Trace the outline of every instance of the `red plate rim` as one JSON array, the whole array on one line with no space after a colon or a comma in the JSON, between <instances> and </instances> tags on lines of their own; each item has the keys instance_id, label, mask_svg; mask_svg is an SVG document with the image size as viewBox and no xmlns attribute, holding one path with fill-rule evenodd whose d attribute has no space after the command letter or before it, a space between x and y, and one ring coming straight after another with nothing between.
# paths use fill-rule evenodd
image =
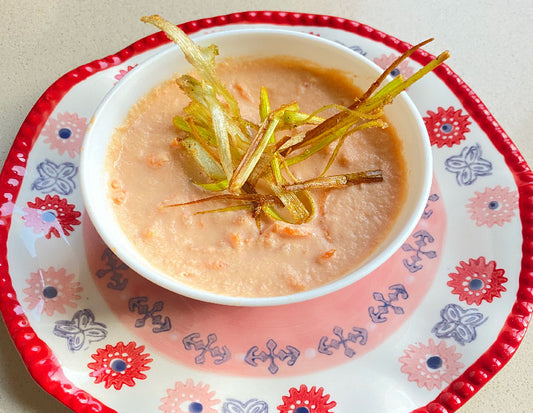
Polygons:
<instances>
[{"instance_id":1,"label":"red plate rim","mask_svg":"<svg viewBox=\"0 0 533 413\"><path fill-rule=\"evenodd\" d=\"M446 413L456 411L495 375L510 359L520 344L528 326L533 308L533 224L533 175L526 162L508 136L474 92L447 65L441 65L434 72L449 88L503 156L515 179L518 188L520 216L523 227L522 263L516 300L495 342L460 376L441 392L436 399L413 412ZM11 216L0 217L0 309L10 334L29 372L41 387L67 406L77 412L116 412L103 403L77 387L65 377L58 361L49 346L36 335L22 309L11 282L7 257L7 242ZM37 101L22 124L9 153L0 176L0 188L6 201L16 201L23 178L17 171L26 166L28 156L46 120L60 101L73 86L98 72L120 64L131 57L170 42L162 32L157 32L138 41L114 54L79 67L65 74L50 86ZM189 35L203 29L239 23L314 26L335 28L350 32L384 44L401 53L407 50L411 45L385 33L355 21L333 16L291 12L271 11L247 11L187 22L179 26ZM420 64L426 64L435 57L423 50L419 50L410 57Z\"/></svg>"}]
</instances>

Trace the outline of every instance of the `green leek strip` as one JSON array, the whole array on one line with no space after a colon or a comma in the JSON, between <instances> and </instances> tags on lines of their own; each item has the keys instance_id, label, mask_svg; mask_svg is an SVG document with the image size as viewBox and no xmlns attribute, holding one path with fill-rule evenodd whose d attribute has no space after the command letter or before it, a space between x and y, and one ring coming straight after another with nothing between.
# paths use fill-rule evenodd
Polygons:
<instances>
[{"instance_id":1,"label":"green leek strip","mask_svg":"<svg viewBox=\"0 0 533 413\"><path fill-rule=\"evenodd\" d=\"M176 81L177 84L184 93L190 98L192 102L195 102L201 105L205 105L205 98L202 83L201 81L191 76L186 74L179 77Z\"/></svg>"},{"instance_id":2,"label":"green leek strip","mask_svg":"<svg viewBox=\"0 0 533 413\"><path fill-rule=\"evenodd\" d=\"M215 181L219 181L225 179L225 175L224 171L218 162L214 159L211 156L198 141L191 137L187 137L179 142L186 151L198 164L204 173L211 179Z\"/></svg>"},{"instance_id":3,"label":"green leek strip","mask_svg":"<svg viewBox=\"0 0 533 413\"><path fill-rule=\"evenodd\" d=\"M287 191L282 187L277 185L273 182L267 181L269 187L277 198L279 198L283 204L287 209L293 219L295 224L301 224L306 222L310 219L311 215L302 202L294 192Z\"/></svg>"},{"instance_id":4,"label":"green leek strip","mask_svg":"<svg viewBox=\"0 0 533 413\"><path fill-rule=\"evenodd\" d=\"M370 170L361 172L320 177L284 186L284 189L288 191L302 191L316 189L323 189L340 188L349 185L374 182L379 182L383 181L383 175L381 170Z\"/></svg>"},{"instance_id":5,"label":"green leek strip","mask_svg":"<svg viewBox=\"0 0 533 413\"><path fill-rule=\"evenodd\" d=\"M339 121L338 124L328 130L325 130L320 134L311 139L304 140L290 148L294 150L313 146L320 143L322 141L330 134L335 134L353 126L363 123L364 121L375 120L381 121L383 114L381 108L377 108L370 113L360 113L362 112L355 113Z\"/></svg>"},{"instance_id":6,"label":"green leek strip","mask_svg":"<svg viewBox=\"0 0 533 413\"><path fill-rule=\"evenodd\" d=\"M195 185L199 186L208 191L213 192L218 192L223 191L227 189L229 185L229 181L227 179L223 179L223 180L211 183L195 183Z\"/></svg>"},{"instance_id":7,"label":"green leek strip","mask_svg":"<svg viewBox=\"0 0 533 413\"><path fill-rule=\"evenodd\" d=\"M258 182L263 176L270 166L270 163L273 155L267 146L267 148L260 158L255 167L252 171L243 188L248 184L255 188Z\"/></svg>"},{"instance_id":8,"label":"green leek strip","mask_svg":"<svg viewBox=\"0 0 533 413\"><path fill-rule=\"evenodd\" d=\"M271 160L271 168L274 181L277 185L282 185L284 180L282 175L281 172L279 155L274 154Z\"/></svg>"},{"instance_id":9,"label":"green leek strip","mask_svg":"<svg viewBox=\"0 0 533 413\"><path fill-rule=\"evenodd\" d=\"M191 101L184 109L185 114L189 116L194 118L196 123L201 126L207 130L212 131L212 122L210 113L208 109L205 105L205 103L200 103L196 101Z\"/></svg>"},{"instance_id":10,"label":"green leek strip","mask_svg":"<svg viewBox=\"0 0 533 413\"><path fill-rule=\"evenodd\" d=\"M419 49L428 43L434 40L432 37L428 39L419 43L408 50L401 55L394 61L390 65L378 78L369 88L365 93L361 99L364 103L374 92L392 71L397 67L405 60L412 55L415 51Z\"/></svg>"},{"instance_id":11,"label":"green leek strip","mask_svg":"<svg viewBox=\"0 0 533 413\"><path fill-rule=\"evenodd\" d=\"M220 160L217 154L205 139L201 135L198 130L195 124L193 119L188 118L185 120L188 125L192 136L214 160L218 163L220 163Z\"/></svg>"},{"instance_id":12,"label":"green leek strip","mask_svg":"<svg viewBox=\"0 0 533 413\"><path fill-rule=\"evenodd\" d=\"M226 117L226 122L230 139L230 142L234 148L238 150L239 154L238 160L240 159L248 147L249 143L249 137L242 132L242 131L232 118Z\"/></svg>"},{"instance_id":13,"label":"green leek strip","mask_svg":"<svg viewBox=\"0 0 533 413\"><path fill-rule=\"evenodd\" d=\"M353 131L347 126L337 131L326 135L313 146L306 149L301 153L292 157L286 159L287 165L291 166L304 160L308 158L323 149L331 143L343 136L345 134L350 133Z\"/></svg>"},{"instance_id":14,"label":"green leek strip","mask_svg":"<svg viewBox=\"0 0 533 413\"><path fill-rule=\"evenodd\" d=\"M267 204L280 205L280 200L276 196L263 194L251 193L231 194L225 193L227 194L214 195L204 198L182 203L168 204L162 205L161 208L179 207L198 204L208 202L214 201L229 200L244 201L253 202L258 202L263 204Z\"/></svg>"},{"instance_id":15,"label":"green leek strip","mask_svg":"<svg viewBox=\"0 0 533 413\"><path fill-rule=\"evenodd\" d=\"M195 124L196 129L199 134L209 145L213 145L215 143L214 134L200 125ZM192 133L190 128L186 120L181 117L177 115L173 119L173 123L176 129L183 131L190 134Z\"/></svg>"},{"instance_id":16,"label":"green leek strip","mask_svg":"<svg viewBox=\"0 0 533 413\"><path fill-rule=\"evenodd\" d=\"M321 123L326 119L319 116L311 116L308 114L296 111L285 111L280 128L290 128L306 124L311 124L316 125Z\"/></svg>"},{"instance_id":17,"label":"green leek strip","mask_svg":"<svg viewBox=\"0 0 533 413\"><path fill-rule=\"evenodd\" d=\"M269 216L275 220L282 221L284 222L291 223L283 217L281 216L283 215L279 214L275 208L276 207L268 206L264 206L263 209L264 212Z\"/></svg>"},{"instance_id":18,"label":"green leek strip","mask_svg":"<svg viewBox=\"0 0 533 413\"><path fill-rule=\"evenodd\" d=\"M257 164L268 144L272 136L279 121L280 115L273 111L269 116L262 124L256 136L252 141L230 181L229 188L230 192L237 192L244 184Z\"/></svg>"},{"instance_id":19,"label":"green leek strip","mask_svg":"<svg viewBox=\"0 0 533 413\"><path fill-rule=\"evenodd\" d=\"M388 103L403 91L409 88L413 84L421 78L427 74L432 71L449 57L449 51L444 51L446 52L441 53L438 57L420 69L414 74L407 79L403 80L400 85L395 85L387 94ZM371 108L380 103L380 99L375 99L372 96L364 106L367 106Z\"/></svg>"},{"instance_id":20,"label":"green leek strip","mask_svg":"<svg viewBox=\"0 0 533 413\"><path fill-rule=\"evenodd\" d=\"M286 160L288 165L293 165L302 161L308 158L314 154L321 150L336 140L353 133L365 129L375 127L382 128L386 128L388 125L381 120L373 120L350 128L346 126L339 130L333 133L329 136L325 137L312 147L308 148L302 153Z\"/></svg>"},{"instance_id":21,"label":"green leek strip","mask_svg":"<svg viewBox=\"0 0 533 413\"><path fill-rule=\"evenodd\" d=\"M232 113L237 117L240 113L237 101L233 97L226 89L216 75L214 58L218 53L218 49L213 45L208 48L201 48L196 45L179 27L157 15L141 17L141 21L151 24L165 32L170 39L179 46L188 61L198 70L200 77L206 81L215 91L215 93L222 95L229 106Z\"/></svg>"},{"instance_id":22,"label":"green leek strip","mask_svg":"<svg viewBox=\"0 0 533 413\"><path fill-rule=\"evenodd\" d=\"M366 102L371 99L378 99L383 97L389 94L393 89L397 87L405 80L401 74L398 75L398 76L393 79L373 95L372 97L365 101Z\"/></svg>"},{"instance_id":23,"label":"green leek strip","mask_svg":"<svg viewBox=\"0 0 533 413\"><path fill-rule=\"evenodd\" d=\"M227 212L241 210L248 209L252 210L254 208L252 204L244 204L240 205L237 205L233 206L225 207L209 210L200 211L195 213L195 215L196 215L219 212Z\"/></svg>"},{"instance_id":24,"label":"green leek strip","mask_svg":"<svg viewBox=\"0 0 533 413\"><path fill-rule=\"evenodd\" d=\"M275 150L279 152L283 152L289 149L303 140L305 136L305 132L301 132L297 134L291 137L292 136L286 136L277 142L276 147L275 145Z\"/></svg>"},{"instance_id":25,"label":"green leek strip","mask_svg":"<svg viewBox=\"0 0 533 413\"><path fill-rule=\"evenodd\" d=\"M352 111L347 108L343 108L346 109L333 116L338 119L335 123L330 123L330 118L306 132L304 138L298 143L292 146L291 149L295 150L300 149L306 146L311 146L324 139L328 135L337 133L337 131L350 126L358 122L361 117L359 112ZM340 115L345 115L342 117L338 116ZM327 128L323 126L328 125Z\"/></svg>"},{"instance_id":26,"label":"green leek strip","mask_svg":"<svg viewBox=\"0 0 533 413\"><path fill-rule=\"evenodd\" d=\"M372 105L368 105L364 111L368 112L377 107L382 106L391 102L393 97L400 93L416 81L439 65L450 56L448 51L444 52L431 62L412 76L406 81L402 82L398 89L391 89L395 92L390 94L381 93ZM370 87L360 100L349 106L350 110L359 110L365 103L379 86L398 64L432 39L430 39L413 47L401 56L386 69L378 79ZM338 114L329 118L323 123L308 131L304 139L295 149L303 146L309 140L321 135L326 131L339 125L347 115L346 112L339 112Z\"/></svg>"},{"instance_id":27,"label":"green leek strip","mask_svg":"<svg viewBox=\"0 0 533 413\"><path fill-rule=\"evenodd\" d=\"M233 174L233 165L230 144L228 134L228 130L225 113L220 103L216 98L212 88L206 85L204 89L206 102L211 113L217 146L217 148L221 163L226 176L230 182Z\"/></svg>"},{"instance_id":28,"label":"green leek strip","mask_svg":"<svg viewBox=\"0 0 533 413\"><path fill-rule=\"evenodd\" d=\"M265 87L262 86L260 90L260 100L259 109L261 122L262 122L267 118L270 113L271 109L270 108L270 103L268 93Z\"/></svg>"},{"instance_id":29,"label":"green leek strip","mask_svg":"<svg viewBox=\"0 0 533 413\"><path fill-rule=\"evenodd\" d=\"M304 223L308 222L315 216L316 210L316 204L310 192L306 190L302 190L300 191L296 191L296 195L300 200L304 206L305 206L308 213L308 216Z\"/></svg>"}]
</instances>

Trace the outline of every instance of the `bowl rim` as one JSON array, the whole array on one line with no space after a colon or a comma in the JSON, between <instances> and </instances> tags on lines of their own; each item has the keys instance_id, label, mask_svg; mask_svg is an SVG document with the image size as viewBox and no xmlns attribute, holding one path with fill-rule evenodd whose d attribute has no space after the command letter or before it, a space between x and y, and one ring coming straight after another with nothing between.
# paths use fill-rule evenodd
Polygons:
<instances>
[{"instance_id":1,"label":"bowl rim","mask_svg":"<svg viewBox=\"0 0 533 413\"><path fill-rule=\"evenodd\" d=\"M370 274L385 262L399 249L415 228L424 210L431 189L433 165L430 141L421 115L415 105L406 92L403 92L394 99L402 99L412 114L419 132L423 135L424 177L421 194L406 223L398 235L389 243L387 247L368 262L364 262L356 269L333 281L309 290L278 296L256 297L229 296L211 292L183 283L152 266L152 269L148 269L124 252L113 239L113 235L105 227L99 219L90 195L84 182L92 175L89 166L88 150L83 150L91 140L93 126L111 99L129 84L142 70L155 62L167 53L178 52L184 58L177 45L169 43L156 53L141 62L124 76L102 99L95 110L83 140L80 161L80 184L83 201L88 215L95 229L106 245L131 269L144 278L170 291L193 299L216 304L251 307L274 306L297 303L327 295L348 286ZM316 42L339 50L379 73L383 71L377 64L358 53L339 43L307 33L275 28L251 28L239 28L205 34L195 34L190 37L198 44L210 44L220 37L241 36L245 34L288 36ZM133 249L143 258L136 248L132 244Z\"/></svg>"}]
</instances>

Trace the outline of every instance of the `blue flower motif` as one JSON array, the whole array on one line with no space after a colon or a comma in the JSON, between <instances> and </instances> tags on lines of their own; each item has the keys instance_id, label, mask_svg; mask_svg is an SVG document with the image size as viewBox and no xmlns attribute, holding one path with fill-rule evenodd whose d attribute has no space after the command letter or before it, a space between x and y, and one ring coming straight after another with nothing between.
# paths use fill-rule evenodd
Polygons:
<instances>
[{"instance_id":1,"label":"blue flower motif","mask_svg":"<svg viewBox=\"0 0 533 413\"><path fill-rule=\"evenodd\" d=\"M101 341L106 338L107 334L106 325L95 321L95 317L91 310L87 309L83 309L75 313L72 320L62 320L56 321L53 333L57 336L67 339L68 348L73 352L81 350L87 341L87 345L93 342Z\"/></svg>"},{"instance_id":2,"label":"blue flower motif","mask_svg":"<svg viewBox=\"0 0 533 413\"><path fill-rule=\"evenodd\" d=\"M482 151L480 145L478 144L473 146L463 148L460 154L450 157L445 162L445 169L450 172L455 174L458 185L471 185L476 181L478 177L483 176L491 175L492 165L488 160L482 158Z\"/></svg>"},{"instance_id":3,"label":"blue flower motif","mask_svg":"<svg viewBox=\"0 0 533 413\"><path fill-rule=\"evenodd\" d=\"M266 402L255 399L251 399L243 403L237 400L232 399L228 399L222 406L222 413L268 413L268 405Z\"/></svg>"},{"instance_id":4,"label":"blue flower motif","mask_svg":"<svg viewBox=\"0 0 533 413\"><path fill-rule=\"evenodd\" d=\"M76 187L76 184L73 178L77 175L78 169L72 162L67 162L57 164L47 159L45 161L38 164L37 171L40 176L32 184L32 190L37 190L43 193L57 192L59 194L64 195L68 195L72 193Z\"/></svg>"},{"instance_id":5,"label":"blue flower motif","mask_svg":"<svg viewBox=\"0 0 533 413\"><path fill-rule=\"evenodd\" d=\"M487 320L477 309L464 309L455 304L448 304L442 309L440 313L442 320L433 327L432 332L439 338L452 338L460 344L463 345L471 342L476 339L476 328L482 324Z\"/></svg>"}]
</instances>

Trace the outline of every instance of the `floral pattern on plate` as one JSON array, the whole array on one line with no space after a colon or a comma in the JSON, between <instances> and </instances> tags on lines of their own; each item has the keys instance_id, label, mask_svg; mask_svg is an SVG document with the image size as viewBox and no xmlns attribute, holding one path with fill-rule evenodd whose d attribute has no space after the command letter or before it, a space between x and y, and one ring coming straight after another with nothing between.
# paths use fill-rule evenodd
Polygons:
<instances>
[{"instance_id":1,"label":"floral pattern on plate","mask_svg":"<svg viewBox=\"0 0 533 413\"><path fill-rule=\"evenodd\" d=\"M405 351L405 355L399 358L400 363L402 364L401 371L407 375L409 381L414 382L421 388L424 387L428 390L435 388L442 388L443 384L448 384L459 375L464 364L459 361L463 355L456 352L455 346L448 347L443 339L436 344L433 339L429 339L428 344L420 343L410 345Z\"/></svg>"},{"instance_id":2,"label":"floral pattern on plate","mask_svg":"<svg viewBox=\"0 0 533 413\"><path fill-rule=\"evenodd\" d=\"M418 227L392 260L362 284L299 308L257 309L226 308L189 301L145 282L114 255L97 237L84 216L77 172L81 139L100 97L94 96L95 84L111 87L132 67L167 45L168 40L157 34L139 43L135 53L116 59L117 68L103 63L78 69L60 95L71 99L61 99L47 112L37 113L44 127L28 138L27 153L14 154L4 169L0 228L4 234L10 277L8 282L13 291L3 295L3 309L8 325L26 330L17 336L44 349L37 364L30 345L18 347L30 368L44 383L59 382L77 399L73 404L80 412L88 405L100 411L211 411L255 413L274 411L297 413L353 411L353 405L366 412L384 412L382 390L372 378L375 373L387 378L399 392L386 395L400 410L408 398L455 410L453 387L444 388L463 373L478 371L477 359L491 351L496 335L512 312L522 270L520 257L505 252L521 250L524 206L517 206L524 186L516 185L517 166L505 164L494 142L507 142L497 134L488 135L477 126L485 120L473 110L468 96L449 106L459 92L432 74L423 80L425 87L437 91L430 100L413 89L408 92L424 117L432 143L435 168L434 187ZM369 28L321 16L320 25L294 14L235 14L233 22L211 19L206 30L231 30L259 16L271 24L288 21L287 30L301 30L296 21L305 26L304 31L334 40L378 63L398 55L398 49L371 35ZM404 76L425 59L423 52L399 68ZM494 239L505 240L505 248L494 248ZM83 108L70 107L72 101L85 102ZM196 32L200 27L191 23L184 29ZM476 245L469 241L475 235Z\"/></svg>"},{"instance_id":3,"label":"floral pattern on plate","mask_svg":"<svg viewBox=\"0 0 533 413\"><path fill-rule=\"evenodd\" d=\"M61 155L67 153L70 158L74 158L79 154L84 135L87 128L87 119L78 115L77 113L63 112L49 119L42 131L44 137L44 142Z\"/></svg>"}]
</instances>

